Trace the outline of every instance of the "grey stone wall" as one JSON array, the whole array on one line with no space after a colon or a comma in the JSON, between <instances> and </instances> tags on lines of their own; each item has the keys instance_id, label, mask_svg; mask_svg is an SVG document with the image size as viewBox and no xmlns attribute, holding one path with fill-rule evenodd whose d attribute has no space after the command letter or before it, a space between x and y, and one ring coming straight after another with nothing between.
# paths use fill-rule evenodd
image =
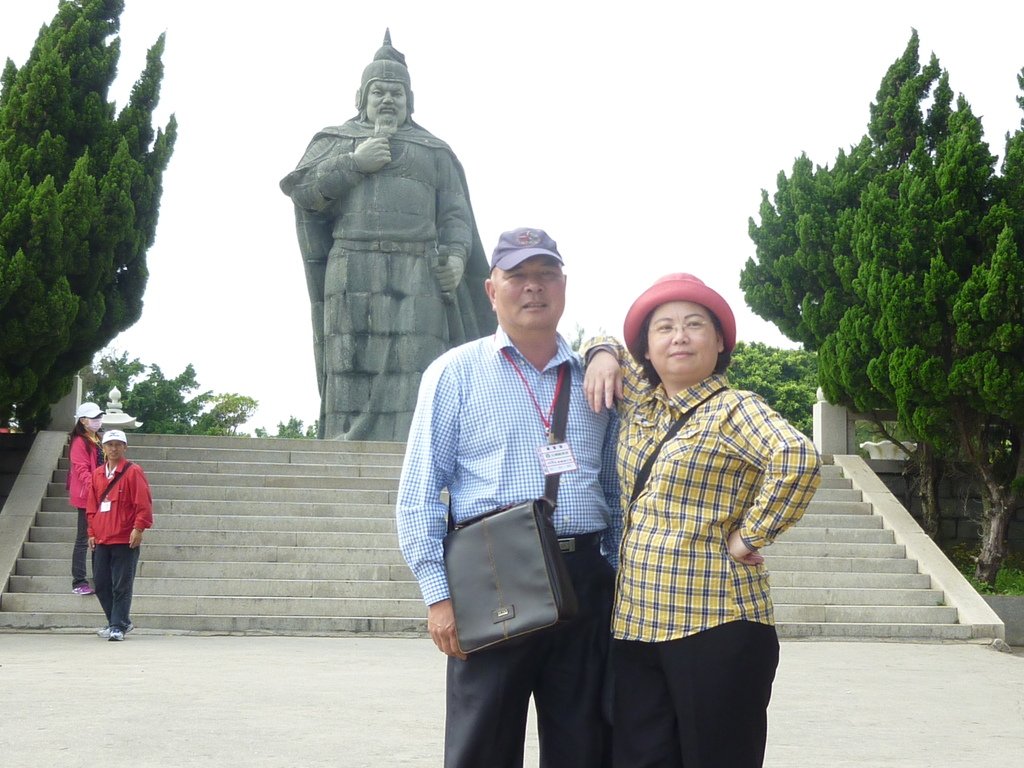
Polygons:
<instances>
[{"instance_id":1,"label":"grey stone wall","mask_svg":"<svg viewBox=\"0 0 1024 768\"><path fill-rule=\"evenodd\" d=\"M957 543L974 544L978 541L980 519L982 511L982 500L978 488L965 477L945 477L940 485L940 543L944 545ZM905 463L901 461L877 460L866 461L890 490L920 523L922 518L920 501L911 484L912 479L903 474ZM1016 511L1010 525L1009 536L1011 550L1024 553L1024 508Z\"/></svg>"},{"instance_id":2,"label":"grey stone wall","mask_svg":"<svg viewBox=\"0 0 1024 768\"><path fill-rule=\"evenodd\" d=\"M1024 646L1024 596L983 595L984 599L1004 622L1006 635L1005 640L1010 646Z\"/></svg>"}]
</instances>

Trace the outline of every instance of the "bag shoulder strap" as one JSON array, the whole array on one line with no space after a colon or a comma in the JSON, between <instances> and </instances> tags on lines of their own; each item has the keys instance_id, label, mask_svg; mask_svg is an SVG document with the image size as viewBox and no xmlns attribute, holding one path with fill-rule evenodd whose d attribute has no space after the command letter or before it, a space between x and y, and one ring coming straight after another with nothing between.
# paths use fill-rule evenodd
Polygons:
<instances>
[{"instance_id":1,"label":"bag shoulder strap","mask_svg":"<svg viewBox=\"0 0 1024 768\"><path fill-rule=\"evenodd\" d=\"M570 361L564 361L559 367L556 402L552 418L552 425L549 438L549 443L556 443L565 441L570 394L572 383L572 373ZM552 507L556 506L558 490L560 479L560 473L546 476L544 496L550 503Z\"/></svg>"},{"instance_id":2,"label":"bag shoulder strap","mask_svg":"<svg viewBox=\"0 0 1024 768\"><path fill-rule=\"evenodd\" d=\"M549 442L560 442L564 440L566 430L572 378L571 365L567 360L559 365L558 382L556 386L556 399L555 406L552 416L552 423ZM552 511L556 503L560 474L546 476L544 497L549 502ZM449 491L447 519L446 526L449 533L456 529L452 507L451 495Z\"/></svg>"},{"instance_id":3,"label":"bag shoulder strap","mask_svg":"<svg viewBox=\"0 0 1024 768\"><path fill-rule=\"evenodd\" d=\"M675 436L699 407L728 387L721 387L704 398L688 410L678 419L674 423L654 450L647 458L637 473L630 500L631 507L647 483L651 470L656 459L664 445Z\"/></svg>"},{"instance_id":4,"label":"bag shoulder strap","mask_svg":"<svg viewBox=\"0 0 1024 768\"><path fill-rule=\"evenodd\" d=\"M114 476L107 485L99 499L101 503L107 496L111 490L126 473L133 464L131 461L127 461L123 469Z\"/></svg>"}]
</instances>

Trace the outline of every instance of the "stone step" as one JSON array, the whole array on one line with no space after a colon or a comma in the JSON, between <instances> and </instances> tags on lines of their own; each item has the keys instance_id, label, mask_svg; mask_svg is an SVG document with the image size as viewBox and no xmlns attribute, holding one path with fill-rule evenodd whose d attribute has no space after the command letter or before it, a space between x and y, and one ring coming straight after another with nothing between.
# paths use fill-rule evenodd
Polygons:
<instances>
[{"instance_id":1,"label":"stone step","mask_svg":"<svg viewBox=\"0 0 1024 768\"><path fill-rule=\"evenodd\" d=\"M160 498L154 498L154 515L159 517L172 514L249 515L264 515L328 517L332 516L381 517L395 518L394 503L350 501L347 493L338 493L336 503L288 502L186 499L171 500ZM48 498L42 500L42 510L50 512L61 512L72 509L65 498Z\"/></svg>"},{"instance_id":2,"label":"stone step","mask_svg":"<svg viewBox=\"0 0 1024 768\"><path fill-rule=\"evenodd\" d=\"M201 499L173 499L154 497L154 514L202 514L206 512L216 515L270 514L267 510L272 504L274 508L280 507L280 514L287 516L302 515L325 516L339 516L353 514L360 517L395 517L395 504L386 500L371 502L352 500L347 493L340 493L328 502ZM819 517L873 517L870 504L865 502L845 503L818 503L812 501L799 525L809 518L813 520ZM67 501L66 494L61 485L61 496L48 496L42 500L41 510L48 512L74 512ZM849 525L842 521L837 523L837 527L860 527L856 523Z\"/></svg>"},{"instance_id":3,"label":"stone step","mask_svg":"<svg viewBox=\"0 0 1024 768\"><path fill-rule=\"evenodd\" d=\"M349 503L374 503L394 505L397 497L397 488L389 488L374 490L353 489L349 490L294 488L271 488L231 487L190 485L188 486L154 486L151 490L154 499L169 500L234 501L296 503L336 503L342 495ZM50 494L64 493L64 486L53 483Z\"/></svg>"},{"instance_id":4,"label":"stone step","mask_svg":"<svg viewBox=\"0 0 1024 768\"><path fill-rule=\"evenodd\" d=\"M813 500L817 502L857 502L862 501L862 495L860 491L852 488L845 489L825 488L819 487L814 495Z\"/></svg>"},{"instance_id":5,"label":"stone step","mask_svg":"<svg viewBox=\"0 0 1024 768\"><path fill-rule=\"evenodd\" d=\"M927 589L915 589L854 587L850 588L784 587L773 585L772 597L774 602L779 605L876 606L940 606L944 604L944 595L941 590Z\"/></svg>"},{"instance_id":6,"label":"stone step","mask_svg":"<svg viewBox=\"0 0 1024 768\"><path fill-rule=\"evenodd\" d=\"M775 574L779 572L820 572L827 571L835 573L918 574L918 565L916 561L892 556L880 557L823 555L813 556L802 554L800 545L795 545L797 554L787 556L778 551L778 544L765 549L765 561L770 573Z\"/></svg>"},{"instance_id":7,"label":"stone step","mask_svg":"<svg viewBox=\"0 0 1024 768\"><path fill-rule=\"evenodd\" d=\"M200 633L221 634L234 633L290 635L365 635L425 637L426 631L425 618L401 617L330 617L145 614L133 611L133 620L138 628L132 633L141 636L152 633ZM780 638L788 640L807 639L845 639L866 640L875 639L917 641L969 641L972 637L972 627L955 624L861 623L817 623L779 622L776 626ZM33 630L55 628L76 628L91 636L105 621L97 605L93 611L54 613L15 613L0 611L0 626L17 630Z\"/></svg>"},{"instance_id":8,"label":"stone step","mask_svg":"<svg viewBox=\"0 0 1024 768\"><path fill-rule=\"evenodd\" d=\"M776 545L783 542L790 543L830 543L867 544L892 544L894 540L893 531L879 528L816 527L812 525L805 525L802 519L798 524L786 531L776 539Z\"/></svg>"},{"instance_id":9,"label":"stone step","mask_svg":"<svg viewBox=\"0 0 1024 768\"><path fill-rule=\"evenodd\" d=\"M358 563L268 562L227 561L220 559L212 562L190 561L184 568L179 561L149 560L152 547L146 546L139 568L140 576L159 578L188 576L205 579L227 579L372 580L376 579L407 581L413 578L404 562L388 564ZM788 587L818 588L931 589L931 578L927 575L908 570L914 563L901 567L905 572L876 572L880 568L908 562L888 559L876 561L874 566L858 561L852 565L864 570L834 571L811 570L809 563L796 563L806 570L784 569L772 559L768 563L772 585L776 592L777 602L787 602L778 597L778 589ZM58 577L56 591L62 591L69 578L67 553L70 549L70 541L60 557L23 559L18 562L17 575ZM829 561L835 566L837 558Z\"/></svg>"},{"instance_id":10,"label":"stone step","mask_svg":"<svg viewBox=\"0 0 1024 768\"><path fill-rule=\"evenodd\" d=\"M401 599L420 600L421 594L416 581L362 580L318 580L231 578L199 578L177 577L154 578L139 576L134 583L134 598L150 595L280 598L359 598L380 600ZM9 593L58 595L70 591L68 576L15 576L10 577Z\"/></svg>"},{"instance_id":11,"label":"stone step","mask_svg":"<svg viewBox=\"0 0 1024 768\"><path fill-rule=\"evenodd\" d=\"M835 588L900 589L930 589L932 585L931 578L928 574L914 573L807 571L781 571L776 569L773 561L770 571L770 580L775 596L779 588L790 587Z\"/></svg>"},{"instance_id":12,"label":"stone step","mask_svg":"<svg viewBox=\"0 0 1024 768\"><path fill-rule=\"evenodd\" d=\"M309 464L285 463L227 462L167 460L150 459L144 466L147 476L155 472L201 474L292 476L321 477L377 477L398 480L401 468L400 464L382 466L374 464ZM54 481L65 482L70 460L65 458L58 461L58 468L54 475Z\"/></svg>"},{"instance_id":13,"label":"stone step","mask_svg":"<svg viewBox=\"0 0 1024 768\"><path fill-rule=\"evenodd\" d=\"M320 616L147 614L135 611L133 605L132 618L140 635L152 632L273 634L278 635L331 635L426 636L425 610L422 617L383 617L379 616L357 617ZM19 630L61 628L80 628L85 633L92 634L105 623L97 602L93 611L66 612L31 612L17 613L0 610L0 627Z\"/></svg>"},{"instance_id":14,"label":"stone step","mask_svg":"<svg viewBox=\"0 0 1024 768\"><path fill-rule=\"evenodd\" d=\"M400 467L402 463L402 454L342 452L309 450L300 452L264 449L180 447L155 446L140 447L133 443L128 450L130 459L137 462L145 469L149 461L185 461L219 463L255 463L268 465L287 464L320 465L349 464Z\"/></svg>"},{"instance_id":15,"label":"stone step","mask_svg":"<svg viewBox=\"0 0 1024 768\"><path fill-rule=\"evenodd\" d=\"M395 533L396 528L394 517L341 517L230 515L221 516L180 514L167 514L159 517L158 524L152 531L204 530L211 531L300 531ZM37 525L31 529L30 539L34 541L73 541L76 534L77 512L69 507L69 513L49 512L40 512L37 518Z\"/></svg>"},{"instance_id":16,"label":"stone step","mask_svg":"<svg viewBox=\"0 0 1024 768\"><path fill-rule=\"evenodd\" d=\"M956 624L957 620L957 612L955 608L946 606L883 606L782 604L775 603L775 616L777 621L784 622L811 623L809 622L866 623Z\"/></svg>"},{"instance_id":17,"label":"stone step","mask_svg":"<svg viewBox=\"0 0 1024 768\"><path fill-rule=\"evenodd\" d=\"M874 513L870 503L861 501L820 501L812 499L804 515L839 515L843 516L856 515L873 516Z\"/></svg>"},{"instance_id":18,"label":"stone step","mask_svg":"<svg viewBox=\"0 0 1024 768\"><path fill-rule=\"evenodd\" d=\"M883 525L882 517L875 515L853 514L823 514L815 512L805 514L796 525L802 528L836 528L841 529L862 528L881 529Z\"/></svg>"},{"instance_id":19,"label":"stone step","mask_svg":"<svg viewBox=\"0 0 1024 768\"><path fill-rule=\"evenodd\" d=\"M185 576L203 579L316 580L363 580L410 581L414 578L405 562L386 564L341 562L299 562L191 561L184 565L178 560L154 560L144 559L139 562L138 578L175 578ZM20 559L16 568L17 576L60 577L58 592L70 585L69 557L66 553L61 559Z\"/></svg>"},{"instance_id":20,"label":"stone step","mask_svg":"<svg viewBox=\"0 0 1024 768\"><path fill-rule=\"evenodd\" d=\"M797 556L806 557L818 557L837 558L841 557L862 558L905 558L905 549L902 545L894 544L819 542L810 542L781 540L764 549L765 557Z\"/></svg>"},{"instance_id":21,"label":"stone step","mask_svg":"<svg viewBox=\"0 0 1024 768\"><path fill-rule=\"evenodd\" d=\"M819 489L852 489L852 481L842 476L822 476Z\"/></svg>"},{"instance_id":22,"label":"stone step","mask_svg":"<svg viewBox=\"0 0 1024 768\"><path fill-rule=\"evenodd\" d=\"M871 623L870 623L778 622L777 629L779 637L788 640L804 639L867 640L873 639L915 641L966 641L972 639L973 627L956 624Z\"/></svg>"},{"instance_id":23,"label":"stone step","mask_svg":"<svg viewBox=\"0 0 1024 768\"><path fill-rule=\"evenodd\" d=\"M312 616L335 617L423 617L426 612L423 601L417 596L412 599L381 599L361 597L344 598L260 597L161 595L135 593L132 602L132 615L141 614L220 615ZM1 614L34 611L46 613L67 613L83 610L84 597L70 593L56 594L4 593ZM99 611L99 601L93 598L93 607Z\"/></svg>"},{"instance_id":24,"label":"stone step","mask_svg":"<svg viewBox=\"0 0 1024 768\"><path fill-rule=\"evenodd\" d=\"M178 561L184 563L200 561L269 562L294 562L404 564L404 560L398 548L369 549L362 547L345 548L339 547L291 547L216 545L191 546L143 544L142 557L146 559ZM67 544L25 542L23 558L71 559Z\"/></svg>"},{"instance_id":25,"label":"stone step","mask_svg":"<svg viewBox=\"0 0 1024 768\"><path fill-rule=\"evenodd\" d=\"M363 442L323 441L315 439L267 438L257 438L233 436L183 435L131 433L131 451L153 448L222 449L236 449L252 451L266 450L298 454L313 453L325 453L333 456L346 455L403 455L405 448L404 443L367 441Z\"/></svg>"},{"instance_id":26,"label":"stone step","mask_svg":"<svg viewBox=\"0 0 1024 768\"><path fill-rule=\"evenodd\" d=\"M304 547L381 549L398 548L397 534L390 532L379 533L371 532L212 530L170 530L163 528L153 528L145 533L143 547L172 546L206 547L228 545L237 547L300 548ZM53 535L53 529L34 528L30 531L29 542L38 544L69 543L70 539L54 541L46 540Z\"/></svg>"},{"instance_id":27,"label":"stone step","mask_svg":"<svg viewBox=\"0 0 1024 768\"><path fill-rule=\"evenodd\" d=\"M386 477L287 475L257 474L237 474L209 473L200 471L190 472L152 472L147 469L146 475L155 496L159 496L164 488L182 486L198 488L212 487L265 488L328 490L397 490L399 479ZM59 476L67 473L54 473L54 480L49 489L49 495L58 496L65 487L65 480Z\"/></svg>"}]
</instances>

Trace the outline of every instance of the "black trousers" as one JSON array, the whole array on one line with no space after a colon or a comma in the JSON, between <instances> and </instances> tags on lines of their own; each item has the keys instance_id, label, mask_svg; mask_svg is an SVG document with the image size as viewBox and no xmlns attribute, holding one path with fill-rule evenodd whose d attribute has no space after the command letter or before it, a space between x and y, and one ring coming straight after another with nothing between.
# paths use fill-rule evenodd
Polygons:
<instances>
[{"instance_id":1,"label":"black trousers","mask_svg":"<svg viewBox=\"0 0 1024 768\"><path fill-rule=\"evenodd\" d=\"M537 713L541 768L599 768L610 765L610 728L601 706L606 681L610 615L614 585L614 572L596 547L564 554L580 604L580 613L572 622L538 635L471 655L466 661L448 658L445 768L519 768L523 765L525 732L531 694Z\"/></svg>"},{"instance_id":2,"label":"black trousers","mask_svg":"<svg viewBox=\"0 0 1024 768\"><path fill-rule=\"evenodd\" d=\"M767 733L767 710L779 657L779 644L774 626L738 620L677 640L651 643L613 640L612 661L616 682L614 708L615 735L614 758L615 768L760 768L763 763Z\"/></svg>"},{"instance_id":3,"label":"black trousers","mask_svg":"<svg viewBox=\"0 0 1024 768\"><path fill-rule=\"evenodd\" d=\"M110 627L126 630L131 621L130 616L134 581L141 548L130 548L128 544L117 544L107 545L97 544L93 552L93 571L95 591Z\"/></svg>"},{"instance_id":4,"label":"black trousers","mask_svg":"<svg viewBox=\"0 0 1024 768\"><path fill-rule=\"evenodd\" d=\"M87 584L86 557L88 549L88 531L86 510L78 507L77 512L78 517L76 535L72 555L71 573L72 577L72 588L83 584Z\"/></svg>"}]
</instances>

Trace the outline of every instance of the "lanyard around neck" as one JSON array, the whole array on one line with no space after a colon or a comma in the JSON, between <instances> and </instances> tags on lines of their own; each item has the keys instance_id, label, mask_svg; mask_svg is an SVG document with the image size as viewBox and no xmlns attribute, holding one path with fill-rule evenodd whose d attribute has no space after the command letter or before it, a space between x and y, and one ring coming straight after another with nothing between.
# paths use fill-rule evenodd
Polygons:
<instances>
[{"instance_id":1,"label":"lanyard around neck","mask_svg":"<svg viewBox=\"0 0 1024 768\"><path fill-rule=\"evenodd\" d=\"M545 434L550 435L551 431L552 418L557 400L563 384L565 376L565 368L560 366L554 396L550 406L546 415L543 411L534 392L524 374L520 368L506 348L502 348L501 351L504 356L513 367L523 384L545 428Z\"/></svg>"}]
</instances>

